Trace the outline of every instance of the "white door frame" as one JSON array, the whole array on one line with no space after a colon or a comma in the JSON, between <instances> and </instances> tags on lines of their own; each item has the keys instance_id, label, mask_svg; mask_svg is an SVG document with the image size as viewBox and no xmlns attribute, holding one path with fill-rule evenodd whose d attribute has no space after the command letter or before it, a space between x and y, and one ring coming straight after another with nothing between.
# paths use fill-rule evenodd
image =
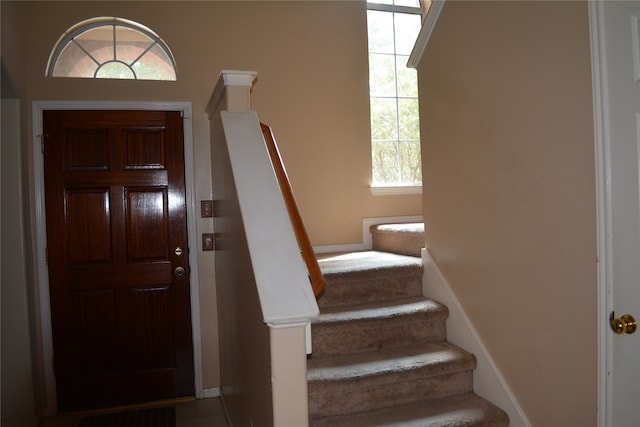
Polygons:
<instances>
[{"instance_id":1,"label":"white door frame","mask_svg":"<svg viewBox=\"0 0 640 427\"><path fill-rule=\"evenodd\" d=\"M37 273L34 288L36 329L37 363L41 371L39 377L40 394L43 399L41 405L42 415L48 416L57 414L56 391L53 364L53 344L51 326L48 271L46 259L46 223L44 181L44 162L41 152L42 118L44 110L137 110L160 111L180 111L183 119L185 179L187 219L190 270L195 273L190 275L190 290L194 369L194 385L196 397L200 398L204 396L202 372L202 347L201 338L198 269L197 248L195 178L193 136L192 107L190 102L134 102L72 101L32 101L33 187L35 200Z\"/></svg>"},{"instance_id":2,"label":"white door frame","mask_svg":"<svg viewBox=\"0 0 640 427\"><path fill-rule=\"evenodd\" d=\"M611 146L609 129L610 125L607 107L609 92L607 82L606 53L605 49L603 13L601 1L588 1L590 28L593 94L596 180L597 226L597 284L598 356L597 425L601 427L613 427L613 379L608 375L613 365L613 343L607 320L609 314L613 309L612 222L612 195L611 180L612 170L610 150Z\"/></svg>"}]
</instances>

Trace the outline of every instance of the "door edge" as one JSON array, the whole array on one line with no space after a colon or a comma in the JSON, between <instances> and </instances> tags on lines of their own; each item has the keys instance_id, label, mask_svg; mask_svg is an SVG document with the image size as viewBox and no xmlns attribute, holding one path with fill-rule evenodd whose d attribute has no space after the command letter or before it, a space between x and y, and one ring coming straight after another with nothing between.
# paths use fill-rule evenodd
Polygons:
<instances>
[{"instance_id":1,"label":"door edge","mask_svg":"<svg viewBox=\"0 0 640 427\"><path fill-rule=\"evenodd\" d=\"M607 320L613 304L611 292L612 282L612 244L611 239L612 221L610 143L608 132L609 124L606 104L608 97L606 58L603 23L603 2L588 2L593 101L595 170L596 182L597 254L597 378L597 427L608 427L613 425L612 401L613 397L613 384L609 374L613 367L612 339L607 327Z\"/></svg>"}]
</instances>

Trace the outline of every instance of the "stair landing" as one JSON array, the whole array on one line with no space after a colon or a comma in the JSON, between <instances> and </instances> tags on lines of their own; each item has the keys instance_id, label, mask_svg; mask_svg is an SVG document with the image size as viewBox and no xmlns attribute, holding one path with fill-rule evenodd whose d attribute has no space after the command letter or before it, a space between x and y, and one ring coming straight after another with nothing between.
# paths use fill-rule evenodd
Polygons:
<instances>
[{"instance_id":1,"label":"stair landing","mask_svg":"<svg viewBox=\"0 0 640 427\"><path fill-rule=\"evenodd\" d=\"M372 235L372 242L373 246L376 250L417 257L421 257L421 250L425 245L424 223L396 223L394 224L378 224L370 226L370 231Z\"/></svg>"}]
</instances>

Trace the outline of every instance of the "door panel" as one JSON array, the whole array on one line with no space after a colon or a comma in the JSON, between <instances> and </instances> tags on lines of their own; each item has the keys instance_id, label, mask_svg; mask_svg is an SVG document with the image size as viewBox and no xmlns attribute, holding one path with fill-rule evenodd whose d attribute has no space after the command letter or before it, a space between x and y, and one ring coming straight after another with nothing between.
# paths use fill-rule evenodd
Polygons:
<instances>
[{"instance_id":1,"label":"door panel","mask_svg":"<svg viewBox=\"0 0 640 427\"><path fill-rule=\"evenodd\" d=\"M71 334L76 343L81 343L84 351L75 351L70 354L77 376L103 375L114 371L114 360L110 355L110 349L114 348L116 344L114 310L114 292L110 290L93 290L95 291L73 292L72 297L72 303L71 307L73 315L71 323L72 327Z\"/></svg>"},{"instance_id":2,"label":"door panel","mask_svg":"<svg viewBox=\"0 0 640 427\"><path fill-rule=\"evenodd\" d=\"M65 149L63 158L65 162L64 167L66 171L91 170L108 170L110 145L107 129L67 129L64 149Z\"/></svg>"},{"instance_id":3,"label":"door panel","mask_svg":"<svg viewBox=\"0 0 640 427\"><path fill-rule=\"evenodd\" d=\"M66 192L67 238L68 256L68 262L73 265L91 263L111 263L111 243L109 205L109 188L85 188L83 189L71 189Z\"/></svg>"},{"instance_id":4,"label":"door panel","mask_svg":"<svg viewBox=\"0 0 640 427\"><path fill-rule=\"evenodd\" d=\"M149 128L145 129L128 129L126 137L126 161L125 168L130 169L164 169L165 164L164 157L165 150L162 129L156 129Z\"/></svg>"},{"instance_id":5,"label":"door panel","mask_svg":"<svg viewBox=\"0 0 640 427\"><path fill-rule=\"evenodd\" d=\"M182 120L178 112L106 111L45 111L43 116L45 139L45 187L47 222L48 256L55 366L59 410L65 411L193 395L193 361L192 352L182 132ZM179 277L172 272L178 267L185 268L185 274Z\"/></svg>"},{"instance_id":6,"label":"door panel","mask_svg":"<svg viewBox=\"0 0 640 427\"><path fill-rule=\"evenodd\" d=\"M127 188L125 192L126 206L126 229L128 249L128 258L129 262L157 260L167 259L169 252L167 207L168 203L168 196L165 188Z\"/></svg>"}]
</instances>

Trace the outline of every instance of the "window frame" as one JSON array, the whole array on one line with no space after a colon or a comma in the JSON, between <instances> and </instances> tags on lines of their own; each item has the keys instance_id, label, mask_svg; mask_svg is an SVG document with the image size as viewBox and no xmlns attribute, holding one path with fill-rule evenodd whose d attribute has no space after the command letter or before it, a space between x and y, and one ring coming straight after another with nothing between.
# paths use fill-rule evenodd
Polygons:
<instances>
[{"instance_id":1,"label":"window frame","mask_svg":"<svg viewBox=\"0 0 640 427\"><path fill-rule=\"evenodd\" d=\"M372 180L370 184L370 188L371 194L375 196L380 195L399 195L422 194L422 183L405 183L401 182L395 183L377 183L373 181L373 158L371 165L372 176ZM408 14L419 15L423 24L430 1L420 0L420 6L417 7L379 3L366 1L367 14L370 11L378 11L394 13L403 13ZM373 138L370 138L371 149L373 149ZM368 47L367 52L369 57L370 51ZM370 103L372 98L370 93L369 97ZM394 56L397 55L394 48ZM419 39L419 35L415 38ZM399 97L395 97L396 101Z\"/></svg>"},{"instance_id":2,"label":"window frame","mask_svg":"<svg viewBox=\"0 0 640 427\"><path fill-rule=\"evenodd\" d=\"M168 45L152 30L144 25L134 21L123 18L115 17L96 17L78 22L66 30L59 38L50 52L45 71L46 77L72 77L70 76L54 76L54 72L57 62L65 48L77 37L88 31L101 27L111 26L116 27L118 26L128 28L139 32L149 38L153 43L139 58L156 45L162 50L167 57L173 70L176 78L172 80L139 79L132 68L133 67L126 64L133 72L135 77L132 79L113 79L116 80L139 80L162 81L177 81L178 77L178 70L175 58ZM84 52L95 61L90 52ZM108 62L100 63L96 73L100 67ZM93 77L77 77L80 78L99 78L94 75Z\"/></svg>"}]
</instances>

